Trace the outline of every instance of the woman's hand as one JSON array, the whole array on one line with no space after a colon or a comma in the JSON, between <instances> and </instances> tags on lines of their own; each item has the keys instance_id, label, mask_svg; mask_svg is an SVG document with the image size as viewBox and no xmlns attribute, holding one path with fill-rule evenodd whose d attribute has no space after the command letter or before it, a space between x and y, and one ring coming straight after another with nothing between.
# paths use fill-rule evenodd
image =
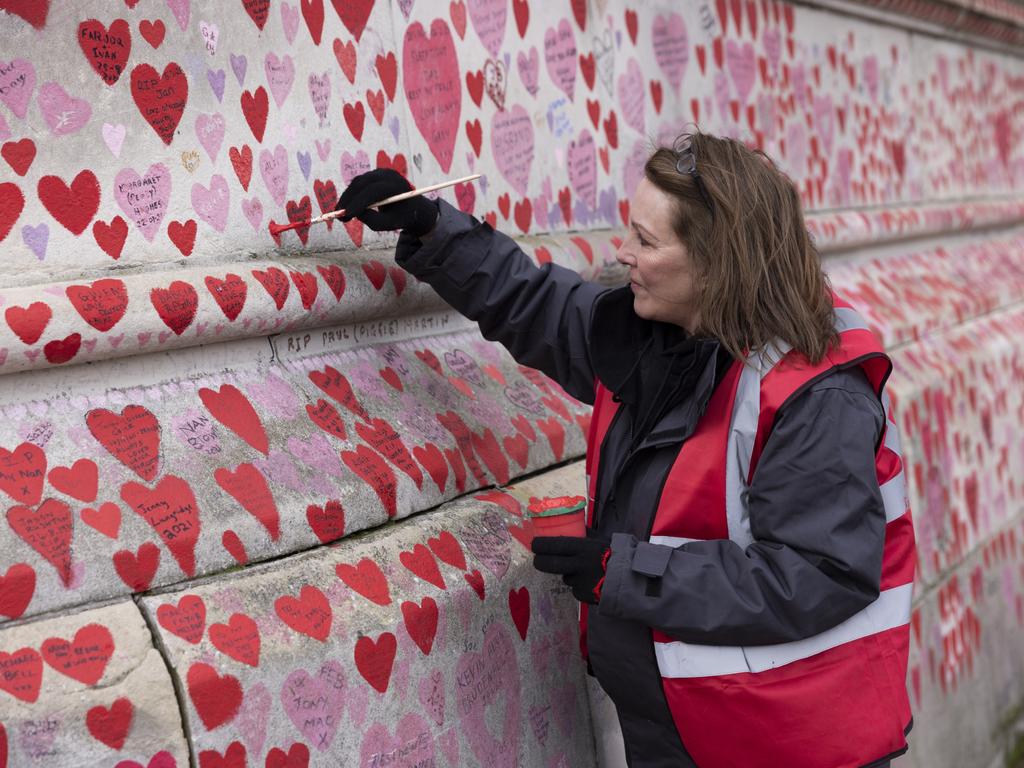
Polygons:
<instances>
[{"instance_id":1,"label":"woman's hand","mask_svg":"<svg viewBox=\"0 0 1024 768\"><path fill-rule=\"evenodd\" d=\"M357 176L341 194L334 210L345 209L345 213L341 218L345 221L357 218L374 231L405 230L420 238L434 229L439 212L436 202L421 196L383 206L378 210L372 210L370 206L386 198L408 191L413 188L403 175L392 169L377 169Z\"/></svg>"}]
</instances>

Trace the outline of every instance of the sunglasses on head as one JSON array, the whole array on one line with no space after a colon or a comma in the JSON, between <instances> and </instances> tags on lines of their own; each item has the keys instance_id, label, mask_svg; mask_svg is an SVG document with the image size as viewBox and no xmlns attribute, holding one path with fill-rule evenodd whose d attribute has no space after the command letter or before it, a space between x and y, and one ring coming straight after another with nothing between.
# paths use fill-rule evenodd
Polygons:
<instances>
[{"instance_id":1,"label":"sunglasses on head","mask_svg":"<svg viewBox=\"0 0 1024 768\"><path fill-rule=\"evenodd\" d=\"M679 173L691 176L694 180L702 200L714 219L714 207L703 181L697 170L697 163L690 137L684 136L677 140L673 148L677 158L676 168Z\"/></svg>"}]
</instances>

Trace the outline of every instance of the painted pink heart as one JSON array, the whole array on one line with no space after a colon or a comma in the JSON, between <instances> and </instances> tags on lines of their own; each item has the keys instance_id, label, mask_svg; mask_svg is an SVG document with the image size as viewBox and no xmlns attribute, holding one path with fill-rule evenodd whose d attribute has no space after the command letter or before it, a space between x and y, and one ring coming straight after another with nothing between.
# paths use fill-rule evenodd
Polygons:
<instances>
[{"instance_id":1,"label":"painted pink heart","mask_svg":"<svg viewBox=\"0 0 1024 768\"><path fill-rule=\"evenodd\" d=\"M271 449L268 457L255 459L252 463L273 483L281 483L290 489L299 493L306 493L305 484L300 477L296 467L289 455L276 449Z\"/></svg>"},{"instance_id":2,"label":"painted pink heart","mask_svg":"<svg viewBox=\"0 0 1024 768\"><path fill-rule=\"evenodd\" d=\"M620 109L624 122L639 133L643 134L645 122L644 115L644 106L646 93L643 73L636 58L631 57L623 73L619 77L617 85L617 92Z\"/></svg>"},{"instance_id":3,"label":"painted pink heart","mask_svg":"<svg viewBox=\"0 0 1024 768\"><path fill-rule=\"evenodd\" d=\"M657 15L654 20L652 32L654 55L659 67L664 73L673 89L678 91L684 77L689 55L688 37L684 19L680 14L672 13L667 16Z\"/></svg>"},{"instance_id":4,"label":"painted pink heart","mask_svg":"<svg viewBox=\"0 0 1024 768\"><path fill-rule=\"evenodd\" d=\"M265 149L260 152L259 161L259 166L262 178L275 203L280 206L284 206L287 193L289 170L287 150L279 143L272 152Z\"/></svg>"},{"instance_id":5,"label":"painted pink heart","mask_svg":"<svg viewBox=\"0 0 1024 768\"><path fill-rule=\"evenodd\" d=\"M833 101L831 95L823 95L814 97L814 120L816 131L822 142L826 158L831 155L835 129L835 113Z\"/></svg>"},{"instance_id":6,"label":"painted pink heart","mask_svg":"<svg viewBox=\"0 0 1024 768\"><path fill-rule=\"evenodd\" d=\"M247 391L252 399L260 404L263 410L280 419L291 419L299 414L301 405L300 401L293 387L286 381L272 372L263 382L254 381L247 384Z\"/></svg>"},{"instance_id":7,"label":"painted pink heart","mask_svg":"<svg viewBox=\"0 0 1024 768\"><path fill-rule=\"evenodd\" d=\"M376 756L390 756L386 764L395 768L413 768L417 766L433 765L435 756L433 738L422 738L432 730L424 718L416 713L410 712L399 721L393 737L385 724L378 722L368 728L361 744L359 766L383 765Z\"/></svg>"},{"instance_id":8,"label":"painted pink heart","mask_svg":"<svg viewBox=\"0 0 1024 768\"><path fill-rule=\"evenodd\" d=\"M290 92L294 80L295 72L294 62L290 55L286 55L280 60L275 53L271 52L265 56L264 67L270 92L273 96L276 104L280 108Z\"/></svg>"},{"instance_id":9,"label":"painted pink heart","mask_svg":"<svg viewBox=\"0 0 1024 768\"><path fill-rule=\"evenodd\" d=\"M261 754L265 743L268 719L269 714L272 704L271 694L263 683L258 683L246 689L243 703L235 720L234 724L245 743L254 754Z\"/></svg>"},{"instance_id":10,"label":"painted pink heart","mask_svg":"<svg viewBox=\"0 0 1024 768\"><path fill-rule=\"evenodd\" d=\"M290 44L293 42L298 30L300 17L298 8L286 2L283 2L281 8L282 23L285 31L286 38ZM269 0L267 0L267 4L269 5Z\"/></svg>"},{"instance_id":11,"label":"painted pink heart","mask_svg":"<svg viewBox=\"0 0 1024 768\"><path fill-rule=\"evenodd\" d=\"M217 174L212 177L209 189L198 183L193 184L191 192L191 200L193 208L198 216L219 232L223 232L226 227L230 195L227 182L223 175Z\"/></svg>"},{"instance_id":12,"label":"painted pink heart","mask_svg":"<svg viewBox=\"0 0 1024 768\"><path fill-rule=\"evenodd\" d=\"M204 414L195 409L189 409L188 411L172 417L171 424L174 434L180 438L191 448L207 455L216 455L222 451L215 421L208 414Z\"/></svg>"},{"instance_id":13,"label":"painted pink heart","mask_svg":"<svg viewBox=\"0 0 1024 768\"><path fill-rule=\"evenodd\" d=\"M459 134L462 94L462 80L455 46L449 26L443 19L434 19L431 25L429 37L420 21L407 26L403 41L402 62L404 89L415 123L445 174L451 169L455 144Z\"/></svg>"},{"instance_id":14,"label":"painted pink heart","mask_svg":"<svg viewBox=\"0 0 1024 768\"><path fill-rule=\"evenodd\" d=\"M309 94L315 111L321 123L321 124L327 119L331 94L329 73L325 71L323 74L319 75L314 73L309 75L308 82Z\"/></svg>"},{"instance_id":15,"label":"painted pink heart","mask_svg":"<svg viewBox=\"0 0 1024 768\"><path fill-rule=\"evenodd\" d=\"M226 123L223 115L219 113L213 114L202 114L198 116L195 126L195 131L198 139L212 161L216 161L225 133Z\"/></svg>"},{"instance_id":16,"label":"painted pink heart","mask_svg":"<svg viewBox=\"0 0 1024 768\"><path fill-rule=\"evenodd\" d=\"M738 97L741 104L746 104L755 82L756 70L756 55L753 44L749 41L742 43L734 39L729 39L726 44L726 64Z\"/></svg>"},{"instance_id":17,"label":"painted pink heart","mask_svg":"<svg viewBox=\"0 0 1024 768\"><path fill-rule=\"evenodd\" d=\"M71 96L58 83L50 82L41 86L37 99L43 117L51 132L55 136L62 136L77 132L87 123L91 116L92 111L88 101Z\"/></svg>"},{"instance_id":18,"label":"painted pink heart","mask_svg":"<svg viewBox=\"0 0 1024 768\"><path fill-rule=\"evenodd\" d=\"M441 669L434 669L429 675L421 678L418 688L418 698L423 710L429 714L433 722L440 728L444 723L445 701L444 673Z\"/></svg>"},{"instance_id":19,"label":"painted pink heart","mask_svg":"<svg viewBox=\"0 0 1024 768\"><path fill-rule=\"evenodd\" d=\"M508 0L467 0L470 20L485 49L490 52L491 57L497 57L501 49L507 20Z\"/></svg>"},{"instance_id":20,"label":"painted pink heart","mask_svg":"<svg viewBox=\"0 0 1024 768\"><path fill-rule=\"evenodd\" d=\"M555 85L572 101L577 68L577 49L574 32L568 19L563 18L556 27L547 28L544 38L544 47L545 61L548 73Z\"/></svg>"},{"instance_id":21,"label":"painted pink heart","mask_svg":"<svg viewBox=\"0 0 1024 768\"><path fill-rule=\"evenodd\" d=\"M535 150L533 125L529 113L521 106L517 104L510 109L497 112L493 120L491 133L493 154L500 173L519 194L525 196L527 192L528 183Z\"/></svg>"},{"instance_id":22,"label":"painted pink heart","mask_svg":"<svg viewBox=\"0 0 1024 768\"><path fill-rule=\"evenodd\" d=\"M140 177L138 173L130 168L122 169L115 178L114 185L115 199L128 217L136 225L147 241L152 242L155 236L160 230L162 220L167 212L171 193L171 175L167 167L161 163L155 163L148 168L144 176Z\"/></svg>"},{"instance_id":23,"label":"painted pink heart","mask_svg":"<svg viewBox=\"0 0 1024 768\"><path fill-rule=\"evenodd\" d=\"M290 452L306 465L330 476L336 476L342 471L342 466L338 452L334 450L325 436L318 434L314 434L306 439L301 439L295 436L288 437L287 447Z\"/></svg>"},{"instance_id":24,"label":"painted pink heart","mask_svg":"<svg viewBox=\"0 0 1024 768\"><path fill-rule=\"evenodd\" d=\"M15 59L10 61L0 61L0 99L18 118L25 119L29 102L36 83L36 75L34 67L27 59Z\"/></svg>"},{"instance_id":25,"label":"painted pink heart","mask_svg":"<svg viewBox=\"0 0 1024 768\"><path fill-rule=\"evenodd\" d=\"M581 132L578 139L570 142L567 154L567 164L570 181L577 198L583 200L592 211L596 207L597 191L597 172L596 149L593 137L588 129L584 128Z\"/></svg>"},{"instance_id":26,"label":"painted pink heart","mask_svg":"<svg viewBox=\"0 0 1024 768\"><path fill-rule=\"evenodd\" d=\"M369 158L364 150L360 149L352 155L347 150L342 153L340 164L340 169L342 180L346 186L350 184L355 177L372 169L372 166Z\"/></svg>"},{"instance_id":27,"label":"painted pink heart","mask_svg":"<svg viewBox=\"0 0 1024 768\"><path fill-rule=\"evenodd\" d=\"M531 95L535 96L538 90L539 66L539 55L536 46L531 46L528 56L521 51L517 55L517 69L524 86Z\"/></svg>"},{"instance_id":28,"label":"painted pink heart","mask_svg":"<svg viewBox=\"0 0 1024 768\"><path fill-rule=\"evenodd\" d=\"M242 204L243 213L255 231L258 230L262 221L263 213L263 207L259 198L252 198L250 199L243 199Z\"/></svg>"},{"instance_id":29,"label":"painted pink heart","mask_svg":"<svg viewBox=\"0 0 1024 768\"><path fill-rule=\"evenodd\" d=\"M346 702L346 682L345 673L339 662L331 660L322 664L315 675L311 675L304 669L297 669L288 676L281 689L280 695L284 710L295 726L309 744L318 751L328 750L342 719Z\"/></svg>"},{"instance_id":30,"label":"painted pink heart","mask_svg":"<svg viewBox=\"0 0 1024 768\"><path fill-rule=\"evenodd\" d=\"M487 628L481 652L469 651L461 656L456 665L455 674L457 680L472 679L478 682L472 686L455 686L460 728L479 764L495 768L513 768L518 764L519 744L522 737L522 709L520 705L521 687L517 656L507 626L500 622L494 622ZM503 716L488 714L488 707L493 705L503 709ZM488 726L488 722L499 726L496 736Z\"/></svg>"}]
</instances>

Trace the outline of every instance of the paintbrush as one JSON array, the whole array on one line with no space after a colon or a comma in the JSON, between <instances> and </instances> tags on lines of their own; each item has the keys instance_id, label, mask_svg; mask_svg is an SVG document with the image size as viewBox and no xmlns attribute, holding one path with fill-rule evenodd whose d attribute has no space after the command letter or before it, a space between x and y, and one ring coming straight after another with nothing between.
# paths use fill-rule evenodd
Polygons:
<instances>
[{"instance_id":1,"label":"paintbrush","mask_svg":"<svg viewBox=\"0 0 1024 768\"><path fill-rule=\"evenodd\" d=\"M368 207L375 210L382 206L462 183L466 183L480 178L481 174L474 174L407 191L384 199ZM276 237L283 232L331 220L345 214L345 210L341 209L326 213L317 217L287 224L278 224L271 220L269 224L270 235Z\"/></svg>"}]
</instances>

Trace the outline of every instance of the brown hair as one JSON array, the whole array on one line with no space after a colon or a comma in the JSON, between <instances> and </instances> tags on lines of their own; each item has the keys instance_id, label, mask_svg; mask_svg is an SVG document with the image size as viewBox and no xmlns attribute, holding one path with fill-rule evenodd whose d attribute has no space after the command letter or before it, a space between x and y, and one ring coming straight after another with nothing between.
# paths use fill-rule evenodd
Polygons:
<instances>
[{"instance_id":1,"label":"brown hair","mask_svg":"<svg viewBox=\"0 0 1024 768\"><path fill-rule=\"evenodd\" d=\"M767 155L740 142L694 131L679 138L689 138L699 175L715 213L710 212L692 175L677 170L678 153L667 147L657 148L647 161L644 169L647 180L676 200L675 233L686 246L698 275L696 290L700 334L716 337L735 359L743 360L748 352L763 351L772 340L781 339L806 356L813 365L820 362L830 347L838 345L830 285L821 268L820 257L805 226L800 200L794 184Z\"/></svg>"}]
</instances>

